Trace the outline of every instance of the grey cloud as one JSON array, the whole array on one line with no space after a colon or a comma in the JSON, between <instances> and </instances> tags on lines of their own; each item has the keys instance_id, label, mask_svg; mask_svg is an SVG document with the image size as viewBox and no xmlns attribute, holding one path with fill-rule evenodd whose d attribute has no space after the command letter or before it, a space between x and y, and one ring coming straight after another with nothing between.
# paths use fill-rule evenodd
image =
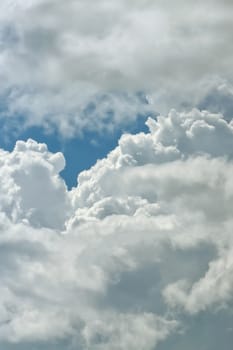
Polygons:
<instances>
[{"instance_id":1,"label":"grey cloud","mask_svg":"<svg viewBox=\"0 0 233 350\"><path fill-rule=\"evenodd\" d=\"M157 350L163 350L170 349L171 347L175 350L184 350L188 348L192 350L203 347L203 344L208 349L218 350L220 347L224 350L228 350L230 348L233 338L232 330L231 326L232 322L232 316L231 307L229 311L225 308L226 309L221 310L220 309L216 315L216 311L212 311L201 313L191 318L184 318L184 322L187 326L185 332L182 332L178 335L172 336L168 339L158 345Z\"/></svg>"},{"instance_id":2,"label":"grey cloud","mask_svg":"<svg viewBox=\"0 0 233 350\"><path fill-rule=\"evenodd\" d=\"M219 86L215 87L209 91L207 95L203 97L199 104L199 108L202 109L207 109L215 113L222 113L227 120L230 121L232 120L233 111L232 96L233 92L232 87L232 85L228 83L223 81Z\"/></svg>"}]
</instances>

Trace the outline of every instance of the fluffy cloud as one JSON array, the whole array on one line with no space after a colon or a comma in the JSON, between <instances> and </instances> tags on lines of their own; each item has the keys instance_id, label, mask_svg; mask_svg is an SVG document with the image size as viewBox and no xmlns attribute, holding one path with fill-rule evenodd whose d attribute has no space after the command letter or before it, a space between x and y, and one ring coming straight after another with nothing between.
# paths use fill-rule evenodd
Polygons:
<instances>
[{"instance_id":1,"label":"fluffy cloud","mask_svg":"<svg viewBox=\"0 0 233 350\"><path fill-rule=\"evenodd\" d=\"M53 154L49 153L45 144L38 144L34 141L29 139L26 143L22 141L18 141L14 149L11 153L1 150L0 157L1 171L0 169L1 193L1 210L6 214L8 218L14 222L18 222L25 221L34 226L38 226L62 229L65 219L69 214L69 204L67 198L67 191L65 185L58 175L65 165L64 157L61 153Z\"/></svg>"},{"instance_id":2,"label":"fluffy cloud","mask_svg":"<svg viewBox=\"0 0 233 350\"><path fill-rule=\"evenodd\" d=\"M72 136L85 129L105 130L134 121L138 114L147 113L153 109L148 103L152 104L158 112L168 111L171 106L180 109L191 106L208 105L209 109L215 109L216 103L211 97L213 93L217 94L221 110L223 106L220 89L223 84L232 84L231 60L232 52L229 42L232 36L232 27L231 23L232 3L228 1L221 2L213 0L197 1L195 8L192 1L177 0L173 3L166 1L142 1L104 0L98 1L98 5L92 1L60 1L48 0L18 1L3 0L1 4L0 27L0 56L2 116L24 116L26 125L42 125L46 127L56 126L65 136ZM148 102L138 96L138 90L148 96Z\"/></svg>"},{"instance_id":3,"label":"fluffy cloud","mask_svg":"<svg viewBox=\"0 0 233 350\"><path fill-rule=\"evenodd\" d=\"M194 110L186 114L171 111L168 116L148 120L149 133L127 134L121 137L118 147L89 170L79 174L78 185L69 192L59 174L65 165L62 154L51 154L45 144L39 144L32 140L26 142L18 141L12 153L1 150L0 194L1 198L0 256L1 261L0 276L1 281L0 300L0 344L6 349L36 348L57 349L149 349L165 349L171 338L174 348L185 349L198 329L198 315L205 315L209 319L201 327L213 326L213 336L224 337L227 326L231 321L233 283L232 276L232 214L233 196L232 173L233 126L220 115ZM206 349L217 349L211 339L205 339ZM216 321L221 317L221 325ZM231 345L226 343L225 350Z\"/></svg>"}]
</instances>

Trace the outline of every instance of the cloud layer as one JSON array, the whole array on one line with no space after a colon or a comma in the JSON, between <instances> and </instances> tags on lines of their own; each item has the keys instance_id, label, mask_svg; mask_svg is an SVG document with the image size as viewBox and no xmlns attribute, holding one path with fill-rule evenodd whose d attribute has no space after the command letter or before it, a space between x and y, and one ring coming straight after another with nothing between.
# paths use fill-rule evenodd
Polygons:
<instances>
[{"instance_id":1,"label":"cloud layer","mask_svg":"<svg viewBox=\"0 0 233 350\"><path fill-rule=\"evenodd\" d=\"M222 95L227 97L232 89L232 71L231 67L232 49L229 43L232 36L232 27L231 23L232 3L228 1L197 1L194 8L192 1L177 0L173 3L166 1L146 1L100 0L97 5L90 0L66 1L42 0L20 1L3 0L1 4L0 27L0 57L2 117L25 117L25 125L41 125L48 128L55 127L65 136L72 136L84 130L110 130L117 126L124 126L134 121L138 114L145 114L154 109L158 112L167 112L172 107L177 107L179 110L200 105L204 108L215 109L216 103L212 97L217 95L221 110L223 108ZM138 91L148 96L147 100L139 98ZM221 88L227 85L227 91Z\"/></svg>"},{"instance_id":2,"label":"cloud layer","mask_svg":"<svg viewBox=\"0 0 233 350\"><path fill-rule=\"evenodd\" d=\"M233 194L232 178L233 172L233 125L220 115L195 110L182 114L172 110L168 116L148 120L149 134L126 135L121 136L118 147L89 170L78 175L78 186L68 191L59 173L66 164L61 153L51 154L45 144L39 144L32 140L26 142L18 141L12 152L0 151L0 188L1 206L0 251L1 261L0 276L1 280L0 303L0 344L6 349L93 349L97 350L118 349L168 349L170 340L174 349L194 349L198 327L202 324L203 330L199 335L208 350L217 350L218 339L225 339L221 349L229 349L231 338L233 281L232 276L232 216ZM205 338L204 333L209 331L211 325L212 337Z\"/></svg>"}]
</instances>

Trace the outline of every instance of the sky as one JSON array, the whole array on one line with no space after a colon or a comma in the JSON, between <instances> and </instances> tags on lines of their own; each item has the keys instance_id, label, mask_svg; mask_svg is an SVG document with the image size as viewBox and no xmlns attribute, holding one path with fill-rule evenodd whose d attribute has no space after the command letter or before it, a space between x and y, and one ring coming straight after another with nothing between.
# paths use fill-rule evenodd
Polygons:
<instances>
[{"instance_id":1,"label":"sky","mask_svg":"<svg viewBox=\"0 0 233 350\"><path fill-rule=\"evenodd\" d=\"M233 340L233 184L233 134L232 15L233 5L232 1L150 0L2 0L0 8L0 350L197 350L230 350Z\"/></svg>"}]
</instances>

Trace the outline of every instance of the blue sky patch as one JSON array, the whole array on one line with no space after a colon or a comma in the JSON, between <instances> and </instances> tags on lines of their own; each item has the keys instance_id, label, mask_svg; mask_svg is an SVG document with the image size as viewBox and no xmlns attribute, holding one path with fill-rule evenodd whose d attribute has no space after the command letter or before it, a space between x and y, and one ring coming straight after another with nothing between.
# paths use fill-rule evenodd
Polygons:
<instances>
[{"instance_id":1,"label":"blue sky patch","mask_svg":"<svg viewBox=\"0 0 233 350\"><path fill-rule=\"evenodd\" d=\"M66 168L60 173L66 182L68 188L70 188L77 185L77 175L82 171L88 169L95 164L98 159L101 159L107 155L111 150L115 148L121 135L128 132L135 134L141 131L146 132L148 131L145 122L148 116L146 115L139 115L136 122L123 129L118 129L113 132L106 133L86 132L88 131L83 132L82 136L66 139L62 138L60 134L54 130L53 132L47 132L43 127L31 127L19 133L18 124L16 130L11 129L11 133L2 120L0 131L0 147L6 150L11 151L14 147L16 140L25 140L31 138L38 142L47 144L49 151L54 152L61 152L64 154L66 161Z\"/></svg>"}]
</instances>

